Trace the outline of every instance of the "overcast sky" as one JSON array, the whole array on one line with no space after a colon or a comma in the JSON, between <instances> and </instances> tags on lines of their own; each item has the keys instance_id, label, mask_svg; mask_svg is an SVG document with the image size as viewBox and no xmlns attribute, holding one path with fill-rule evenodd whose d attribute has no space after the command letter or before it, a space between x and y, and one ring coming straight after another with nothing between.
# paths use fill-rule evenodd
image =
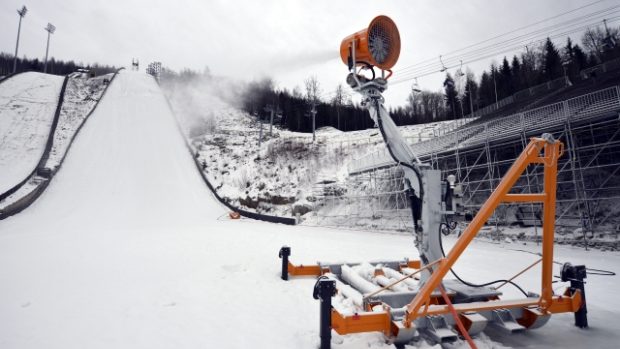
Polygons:
<instances>
[{"instance_id":1,"label":"overcast sky","mask_svg":"<svg viewBox=\"0 0 620 349\"><path fill-rule=\"evenodd\" d=\"M273 76L280 86L290 88L302 84L306 77L316 74L326 95L346 77L346 68L339 59L339 44L343 37L366 26L375 15L382 14L390 16L399 27L402 43L402 51L396 70L517 28L594 2L590 0L439 1L435 0L384 1L338 0L295 1L291 0L204 1L70 0L3 0L0 5L0 51L14 53L18 19L16 9L25 4L30 9L23 21L19 55L44 58L46 34L43 28L49 21L58 27L51 41L50 55L60 59L72 59L79 62L97 62L119 66L130 66L132 57L138 58L144 69L148 62L156 60L174 69L190 68L202 71L207 65L213 74L250 79L266 75ZM412 80L389 87L386 98L391 105L404 105ZM445 75L438 73L419 79L420 87L438 91ZM563 20L617 4L616 0L604 0L556 21ZM466 65L478 75L482 69L488 67L492 60L501 61L503 54Z\"/></svg>"}]
</instances>

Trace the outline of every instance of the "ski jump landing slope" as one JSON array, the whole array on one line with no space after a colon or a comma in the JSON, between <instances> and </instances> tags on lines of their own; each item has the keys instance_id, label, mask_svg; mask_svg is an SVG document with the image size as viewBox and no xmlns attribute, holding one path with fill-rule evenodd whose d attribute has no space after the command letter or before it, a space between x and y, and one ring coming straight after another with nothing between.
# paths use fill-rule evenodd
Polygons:
<instances>
[{"instance_id":1,"label":"ski jump landing slope","mask_svg":"<svg viewBox=\"0 0 620 349\"><path fill-rule=\"evenodd\" d=\"M26 178L33 171L40 159L45 147L52 123L64 77L34 72L28 72L15 75L4 82L0 86L0 193L3 193Z\"/></svg>"},{"instance_id":2,"label":"ski jump landing slope","mask_svg":"<svg viewBox=\"0 0 620 349\"><path fill-rule=\"evenodd\" d=\"M42 196L24 212L0 222L0 348L250 348L309 347L315 342L318 314L311 296L312 280L289 287L278 278L279 263L277 252L281 244L298 239L282 240L289 232L281 226L245 220L231 221L218 220L226 211L213 197L200 177L163 95L151 76L123 71L111 85L107 94L79 133L62 167ZM290 321L284 316L298 311L305 315L285 334L280 326ZM300 300L306 300L306 308L297 306ZM285 296L297 288L297 296Z\"/></svg>"},{"instance_id":3,"label":"ski jump landing slope","mask_svg":"<svg viewBox=\"0 0 620 349\"><path fill-rule=\"evenodd\" d=\"M296 262L382 260L416 256L410 236L289 226L244 220L229 221L219 218L226 212L213 198L200 177L159 87L149 75L123 71L111 85L107 94L78 135L62 167L42 196L24 212L0 222L0 348L63 348L316 348L318 344L318 302L311 298L313 279L284 282L279 279L278 249L286 243L293 247L293 257ZM620 341L616 326L619 305L616 278L598 279L591 277L588 285L591 331L579 331L572 327L570 315L554 317L546 327L512 339L512 345L532 348L575 347L612 348ZM463 277L481 281L512 275L539 257L484 244L474 245L463 257L465 263L457 265ZM612 269L620 266L618 254L607 254L603 257L565 249L556 255L558 259ZM340 348L395 348L385 344L379 333L337 339ZM535 290L538 276L523 279L523 287Z\"/></svg>"}]
</instances>

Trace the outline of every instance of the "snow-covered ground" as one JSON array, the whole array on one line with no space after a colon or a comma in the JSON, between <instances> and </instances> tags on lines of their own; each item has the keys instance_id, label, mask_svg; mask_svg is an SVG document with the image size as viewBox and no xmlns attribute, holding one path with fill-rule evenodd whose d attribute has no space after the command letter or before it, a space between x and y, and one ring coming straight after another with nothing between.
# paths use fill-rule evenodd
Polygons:
<instances>
[{"instance_id":1,"label":"snow-covered ground","mask_svg":"<svg viewBox=\"0 0 620 349\"><path fill-rule=\"evenodd\" d=\"M19 74L0 84L0 193L3 193L26 178L34 169L40 159L46 144L64 77L33 72Z\"/></svg>"},{"instance_id":2,"label":"snow-covered ground","mask_svg":"<svg viewBox=\"0 0 620 349\"><path fill-rule=\"evenodd\" d=\"M282 244L292 246L292 261L301 263L398 259L417 256L410 236L299 226L285 226L247 220L226 220L226 210L216 202L200 178L164 98L152 77L125 71L118 76L92 117L80 132L63 165L42 197L24 212L0 222L0 348L317 348L318 342L319 304L312 297L312 278L284 282L279 278L280 262L276 254ZM554 316L544 328L509 337L490 332L477 339L480 348L524 347L531 348L616 348L620 338L615 321L620 314L620 301L616 295L617 277L588 276L588 287L590 330L579 330L572 326L572 314ZM511 250L512 246L474 242L455 267L463 277L480 282L511 275L538 258L532 254ZM590 253L567 247L558 247L555 259L611 270L620 270L620 253ZM334 336L334 348L395 348L374 333L354 336ZM516 280L527 289L536 290L539 280L535 269ZM407 348L428 348L427 343L413 343ZM527 244L517 249L536 250L535 245ZM449 348L467 348L465 343L459 342ZM507 297L518 295L506 288Z\"/></svg>"},{"instance_id":3,"label":"snow-covered ground","mask_svg":"<svg viewBox=\"0 0 620 349\"><path fill-rule=\"evenodd\" d=\"M257 119L233 106L235 97L222 91L222 80L199 80L184 85L163 83L163 87L174 111L183 126L184 132L191 137L195 153L211 183L216 187L219 195L236 206L261 213L294 218L298 212L302 216L316 207L317 194L322 195L326 182L336 190L347 187L348 164L351 160L386 147L377 129L343 132L331 127L318 128L316 142L312 142L312 134L287 131L275 125L270 133L269 123L263 121L263 143L259 146L261 124ZM400 127L403 133L411 143L427 140L455 126L455 121L448 121Z\"/></svg>"},{"instance_id":4,"label":"snow-covered ground","mask_svg":"<svg viewBox=\"0 0 620 349\"><path fill-rule=\"evenodd\" d=\"M230 86L219 86L217 81L199 79L186 84L163 85L164 90L186 134L190 136L198 160L203 163L204 171L221 196L236 206L262 213L280 216L295 217L299 214L303 224L370 230L409 231L412 227L410 212L404 192L396 193L402 186L402 175L398 175L394 169L387 169L375 174L349 176L350 165L370 154L385 153L385 145L377 129L345 132L329 127L317 129L317 141L313 143L311 134L287 131L275 126L270 134L268 123L263 124L263 142L259 149L260 124L258 120L234 107L235 98L224 92ZM556 239L557 243L584 246L584 238L590 248L619 250L620 234L617 227L608 226L594 234L584 234L580 228L557 228ZM399 127L410 143L424 141L445 133L471 119ZM540 227L520 227L500 226L498 230L490 226L480 233L480 238L534 242L540 238ZM514 222L516 218L507 217L506 222Z\"/></svg>"},{"instance_id":5,"label":"snow-covered ground","mask_svg":"<svg viewBox=\"0 0 620 349\"><path fill-rule=\"evenodd\" d=\"M62 159L65 155L72 139L89 114L103 94L108 81L112 78L112 73L94 78L83 77L78 74L72 74L68 80L63 101L60 112L57 126L52 137L52 144L49 155L43 167L55 172L61 164ZM38 152L31 151L21 157L15 158L15 153L20 154L28 149L28 144L12 153L10 147L0 154L0 162L12 162L11 166L25 169L31 165L30 169L16 182L10 185L8 180L0 182L10 188L29 175L41 158L50 129L51 118L49 122L41 122L42 125L48 125L46 130L37 127L36 120L29 122L29 127L16 127L10 132L15 139L40 139ZM33 192L48 179L34 173L19 189L0 202L0 211L14 204ZM26 75L27 81L21 84L28 85L34 83L44 75L46 79L54 79L58 76L40 74L32 75L29 73L16 76Z\"/></svg>"},{"instance_id":6,"label":"snow-covered ground","mask_svg":"<svg viewBox=\"0 0 620 349\"><path fill-rule=\"evenodd\" d=\"M104 93L107 84L111 79L114 74L108 74L92 78L78 74L73 74L68 81L63 103L59 117L58 125L54 134L53 143L49 158L45 166L46 168L54 169L58 167L69 146L71 140L88 115L95 106Z\"/></svg>"}]
</instances>

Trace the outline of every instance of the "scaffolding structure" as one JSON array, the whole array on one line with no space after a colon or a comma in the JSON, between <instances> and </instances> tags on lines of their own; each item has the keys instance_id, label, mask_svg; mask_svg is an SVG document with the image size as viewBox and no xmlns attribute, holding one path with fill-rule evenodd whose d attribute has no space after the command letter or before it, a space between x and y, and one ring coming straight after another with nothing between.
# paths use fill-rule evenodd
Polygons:
<instances>
[{"instance_id":1,"label":"scaffolding structure","mask_svg":"<svg viewBox=\"0 0 620 349\"><path fill-rule=\"evenodd\" d=\"M312 194L315 199L313 209L308 215L304 216L304 224L313 225L346 227L353 229L369 229L387 231L407 231L412 228L411 215L407 197L405 193L402 168L395 166L369 171L350 177L346 183L316 183Z\"/></svg>"},{"instance_id":2,"label":"scaffolding structure","mask_svg":"<svg viewBox=\"0 0 620 349\"><path fill-rule=\"evenodd\" d=\"M485 122L478 120L438 137L410 145L420 159L441 170L443 178L452 173L463 186L465 206L473 215L489 196L531 137L550 133L566 145L566 152L559 161L556 223L558 227L573 231L580 228L585 242L588 236L604 230L617 233L620 228L620 206L616 202L620 197L620 86L615 86L560 102ZM382 230L410 230L412 225L410 213L403 189L402 174L384 149L353 160L349 165L349 174L344 195L325 195L317 200L314 215L308 218L308 224L332 225L348 227L360 226ZM496 211L489 223L506 225L513 224L536 227L540 225L540 206L533 204L509 204ZM542 186L542 170L531 168L522 175L515 188L522 193L536 193Z\"/></svg>"}]
</instances>

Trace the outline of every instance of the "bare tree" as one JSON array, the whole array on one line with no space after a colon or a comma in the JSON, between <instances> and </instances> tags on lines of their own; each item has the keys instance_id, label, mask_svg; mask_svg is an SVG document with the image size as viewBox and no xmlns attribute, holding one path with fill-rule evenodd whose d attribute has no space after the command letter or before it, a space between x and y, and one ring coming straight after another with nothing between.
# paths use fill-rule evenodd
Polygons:
<instances>
[{"instance_id":1,"label":"bare tree","mask_svg":"<svg viewBox=\"0 0 620 349\"><path fill-rule=\"evenodd\" d=\"M306 91L306 97L308 102L311 103L318 103L319 101L319 97L321 93L321 88L316 76L313 75L306 79L304 82L305 87Z\"/></svg>"},{"instance_id":2,"label":"bare tree","mask_svg":"<svg viewBox=\"0 0 620 349\"><path fill-rule=\"evenodd\" d=\"M426 90L423 90L419 92L412 90L407 99L408 104L407 104L406 109L410 111L417 123L426 123L436 121L444 120L447 112L447 109L444 102L444 96L442 92L434 92Z\"/></svg>"},{"instance_id":3,"label":"bare tree","mask_svg":"<svg viewBox=\"0 0 620 349\"><path fill-rule=\"evenodd\" d=\"M293 88L292 92L292 96L299 99L303 99L303 94L301 88L297 85Z\"/></svg>"},{"instance_id":4,"label":"bare tree","mask_svg":"<svg viewBox=\"0 0 620 349\"><path fill-rule=\"evenodd\" d=\"M336 107L337 117L337 125L338 129L341 129L340 116L340 110L342 106L350 104L351 96L345 90L342 84L338 84L335 91L335 94L332 100L332 104Z\"/></svg>"},{"instance_id":5,"label":"bare tree","mask_svg":"<svg viewBox=\"0 0 620 349\"><path fill-rule=\"evenodd\" d=\"M338 85L335 90L333 100L332 98L332 103L337 106L342 106L350 104L351 95L345 90L342 84L338 84Z\"/></svg>"},{"instance_id":6,"label":"bare tree","mask_svg":"<svg viewBox=\"0 0 620 349\"><path fill-rule=\"evenodd\" d=\"M599 61L599 62L603 60L603 53L602 49L604 40L606 36L602 29L598 27L594 29L589 28L585 31L582 37L582 42L583 46L587 49L587 51L595 54Z\"/></svg>"},{"instance_id":7,"label":"bare tree","mask_svg":"<svg viewBox=\"0 0 620 349\"><path fill-rule=\"evenodd\" d=\"M524 87L529 87L535 84L538 67L537 64L538 63L537 58L538 56L536 47L526 46L526 52L521 54L521 71Z\"/></svg>"}]
</instances>

